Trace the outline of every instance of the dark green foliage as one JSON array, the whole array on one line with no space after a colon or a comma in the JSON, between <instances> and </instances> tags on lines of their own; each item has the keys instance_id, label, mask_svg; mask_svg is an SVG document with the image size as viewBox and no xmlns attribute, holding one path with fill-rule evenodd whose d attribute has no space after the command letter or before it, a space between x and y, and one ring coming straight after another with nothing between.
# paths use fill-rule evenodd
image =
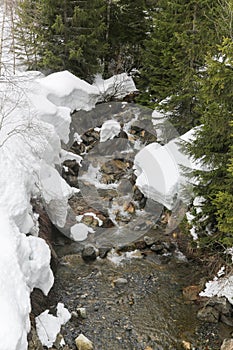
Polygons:
<instances>
[{"instance_id":1,"label":"dark green foliage","mask_svg":"<svg viewBox=\"0 0 233 350\"><path fill-rule=\"evenodd\" d=\"M202 126L197 133L196 140L187 145L187 149L192 156L196 159L201 159L203 163L209 171L197 171L194 173L198 179L198 184L195 188L195 194L204 197L205 201L203 204L201 216L206 218L202 221L199 220L201 230L208 225L228 235L219 234L219 240L222 244L226 244L232 241L233 237L233 231L232 227L233 217L233 203L232 138L233 128L231 122L233 118L232 112L233 108L233 44L231 40L225 39L222 45L219 47L214 59L209 56L207 60L207 69L200 82L199 101L202 108L202 115L201 120Z\"/></svg>"},{"instance_id":2,"label":"dark green foliage","mask_svg":"<svg viewBox=\"0 0 233 350\"><path fill-rule=\"evenodd\" d=\"M109 52L106 58L105 75L107 76L125 71L129 72L133 69L139 69L142 64L142 50L144 41L147 36L147 32L149 29L151 23L146 13L147 6L145 0L121 0L117 1L110 1L108 9L108 26L107 39L109 47Z\"/></svg>"},{"instance_id":3,"label":"dark green foliage","mask_svg":"<svg viewBox=\"0 0 233 350\"><path fill-rule=\"evenodd\" d=\"M176 0L171 2L164 0L158 0L156 7L151 14L154 21L154 27L149 39L146 42L146 49L144 53L144 65L141 76L140 85L143 91L147 90L147 93L142 96L141 101L153 106L158 105L164 99L169 98L162 107L165 111L169 111L171 115L171 120L181 133L188 130L191 127L199 124L200 120L200 112L197 108L198 104L197 93L198 90L197 79L201 72L205 63L205 57L208 52L212 53L216 44L219 39L216 33L215 21L216 11L218 6L215 1L210 0L200 1L194 0L190 1L182 0Z\"/></svg>"},{"instance_id":4,"label":"dark green foliage","mask_svg":"<svg viewBox=\"0 0 233 350\"><path fill-rule=\"evenodd\" d=\"M25 47L25 50L37 53L29 56L32 63L27 59L30 68L32 67L49 71L54 71L67 69L80 77L91 81L96 73L102 73L107 77L113 74L131 70L137 68L141 65L141 52L150 21L146 17L146 5L144 0L130 1L121 0L117 1L105 0L21 0L18 12L19 16L18 27L20 33L21 29L35 39L33 40L26 40L26 36L22 35L18 35L20 45Z\"/></svg>"}]
</instances>

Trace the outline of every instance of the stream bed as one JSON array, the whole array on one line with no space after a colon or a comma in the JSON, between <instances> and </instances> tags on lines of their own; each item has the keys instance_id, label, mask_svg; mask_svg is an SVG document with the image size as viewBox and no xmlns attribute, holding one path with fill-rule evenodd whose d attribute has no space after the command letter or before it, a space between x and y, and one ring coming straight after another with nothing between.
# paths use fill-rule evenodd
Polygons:
<instances>
[{"instance_id":1,"label":"stream bed","mask_svg":"<svg viewBox=\"0 0 233 350\"><path fill-rule=\"evenodd\" d=\"M194 264L172 258L168 260L158 259L157 255L152 253L145 258L138 251L138 257L126 259L117 264L108 259L98 259L90 263L85 262L78 253L62 255L58 269L54 286L49 296L50 310L59 302L63 302L72 314L72 318L63 328L61 332L70 349L76 349L74 340L81 332L94 343L94 350L166 350L170 349L177 350L182 349L219 350L223 339L228 335L226 327L219 323L215 324L202 322L197 319L198 302L189 301L185 299L182 292L184 287L200 282L202 274L199 267ZM78 313L78 308L85 308L85 317L81 317Z\"/></svg>"},{"instance_id":2,"label":"stream bed","mask_svg":"<svg viewBox=\"0 0 233 350\"><path fill-rule=\"evenodd\" d=\"M69 350L76 350L75 339L81 332L94 343L94 350L219 350L223 340L231 335L229 329L221 323L208 323L197 319L197 313L201 303L200 298L185 298L184 289L189 286L200 286L207 274L206 269L195 262L184 257L175 242L174 250L170 249L170 242L173 232L185 214L186 205L178 205L169 216L162 205L145 197L136 186L136 177L133 170L134 158L139 149L163 136L163 143L168 142L175 135L171 126L164 123L154 133L152 120L146 115L144 110L118 103L102 105L89 113L79 112L73 116L73 133L78 132L81 138L73 143L70 150L83 158L81 167L73 160L64 161L63 176L67 182L78 190L69 203L72 209L65 228L61 231L69 237L73 227L86 226L89 230L84 237L73 243L58 238L54 246L59 259L54 286L49 294L48 301L50 311L54 312L58 302L62 302L72 314L70 321L63 327L61 332ZM155 238L155 249L138 250L136 258L125 252L117 257L110 251L106 257L98 258L91 262L85 262L81 257L82 248L87 244L93 244L98 248L108 245L117 248L128 244L131 251L135 241L149 235ZM109 115L121 124L122 129L119 137L100 143L100 128L104 121L109 119ZM175 223L159 231L158 226L165 220ZM85 314L79 315L80 307ZM129 258L121 259L124 254Z\"/></svg>"}]
</instances>

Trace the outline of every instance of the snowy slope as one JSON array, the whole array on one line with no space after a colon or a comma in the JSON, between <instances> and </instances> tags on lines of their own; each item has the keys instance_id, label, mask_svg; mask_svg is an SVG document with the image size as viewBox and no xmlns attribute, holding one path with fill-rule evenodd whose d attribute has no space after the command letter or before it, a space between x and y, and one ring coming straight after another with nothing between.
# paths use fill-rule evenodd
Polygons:
<instances>
[{"instance_id":1,"label":"snowy slope","mask_svg":"<svg viewBox=\"0 0 233 350\"><path fill-rule=\"evenodd\" d=\"M1 190L0 203L0 308L0 350L27 350L27 334L30 329L29 315L30 311L30 294L33 288L39 288L47 295L53 283L53 276L50 266L50 251L45 241L37 237L38 231L38 217L32 213L31 198L35 196L41 197L52 220L57 226L64 227L68 208L67 202L73 191L56 170L55 165L61 163L61 157L70 157L61 150L61 140L67 144L69 137L69 131L71 119L70 115L71 111L81 109L90 110L100 98L100 94L97 88L65 71L52 74L46 78L37 72L26 72L13 76L0 76L0 186Z\"/></svg>"}]
</instances>

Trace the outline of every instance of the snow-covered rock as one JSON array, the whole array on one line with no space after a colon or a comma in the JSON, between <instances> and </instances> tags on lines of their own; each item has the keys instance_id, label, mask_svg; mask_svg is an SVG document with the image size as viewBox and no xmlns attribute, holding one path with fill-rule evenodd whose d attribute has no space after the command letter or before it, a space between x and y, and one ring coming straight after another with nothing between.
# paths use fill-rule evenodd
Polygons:
<instances>
[{"instance_id":1,"label":"snow-covered rock","mask_svg":"<svg viewBox=\"0 0 233 350\"><path fill-rule=\"evenodd\" d=\"M150 144L142 149L135 157L134 165L135 173L137 176L136 184L146 197L150 198L162 204L170 210L174 208L179 198L183 200L186 198L182 198L183 186L188 182L183 172L183 167L193 169L201 166L194 162L186 155L182 152L180 142L190 140L194 137L195 130L192 130L178 138L172 140L163 146L157 143Z\"/></svg>"},{"instance_id":2,"label":"snow-covered rock","mask_svg":"<svg viewBox=\"0 0 233 350\"><path fill-rule=\"evenodd\" d=\"M204 291L200 292L200 296L212 297L214 296L223 297L227 298L229 302L233 305L233 275L228 276L217 276L211 281L207 282Z\"/></svg>"},{"instance_id":3,"label":"snow-covered rock","mask_svg":"<svg viewBox=\"0 0 233 350\"><path fill-rule=\"evenodd\" d=\"M110 139L110 140L114 138L114 137L119 135L121 128L120 123L114 120L109 120L105 122L104 122L101 128L100 133L100 142L104 142Z\"/></svg>"}]
</instances>

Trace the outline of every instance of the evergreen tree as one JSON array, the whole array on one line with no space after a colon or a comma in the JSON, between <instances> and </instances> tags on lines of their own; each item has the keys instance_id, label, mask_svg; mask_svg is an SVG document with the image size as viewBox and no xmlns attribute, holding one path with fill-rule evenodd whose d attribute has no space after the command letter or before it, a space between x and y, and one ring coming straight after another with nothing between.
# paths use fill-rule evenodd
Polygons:
<instances>
[{"instance_id":1,"label":"evergreen tree","mask_svg":"<svg viewBox=\"0 0 233 350\"><path fill-rule=\"evenodd\" d=\"M94 74L102 69L102 64L104 55L107 48L105 41L106 5L105 0L80 1L72 0L22 0L19 13L20 22L18 23L37 39L37 44L39 60L33 63L39 68L53 71L67 69L81 77L91 80ZM35 46L34 43L26 42L22 39L22 45L26 45L26 47L30 49ZM38 7L40 16L33 17L34 12L31 12L27 9L34 9ZM35 23L32 27L30 23Z\"/></svg>"},{"instance_id":2,"label":"evergreen tree","mask_svg":"<svg viewBox=\"0 0 233 350\"><path fill-rule=\"evenodd\" d=\"M204 197L205 201L202 206L202 211L201 215L203 219L200 224L204 227L210 223L213 229L217 227L224 233L230 228L228 233L232 233L230 226L232 222L232 213L231 209L233 205L232 200L233 196L232 187L232 148L231 150L233 129L231 123L232 119L233 101L233 42L229 39L225 39L214 58L210 56L207 61L207 69L203 74L200 84L199 98L203 113L201 119L202 126L196 134L196 138L192 143L187 145L187 149L193 158L199 160L210 169L207 171L198 171L194 172L198 179L198 184L195 188L195 194ZM220 235L219 239L222 243L226 243L226 237Z\"/></svg>"},{"instance_id":3,"label":"evergreen tree","mask_svg":"<svg viewBox=\"0 0 233 350\"><path fill-rule=\"evenodd\" d=\"M148 103L153 106L158 105L163 100L169 97L162 108L171 112L171 120L181 133L192 127L199 124L199 119L200 115L195 105L198 105L197 94L198 87L196 81L197 77L204 66L206 53L213 52L214 45L220 39L216 35L215 19L218 6L215 1L211 0L198 1L196 0L174 0L172 3L165 0L158 0L157 5L152 13L154 24L150 37L146 42L146 49L144 53L144 64L141 76L141 89L148 92L141 99L142 103Z\"/></svg>"},{"instance_id":4,"label":"evergreen tree","mask_svg":"<svg viewBox=\"0 0 233 350\"><path fill-rule=\"evenodd\" d=\"M147 37L147 33L150 27L150 22L147 13L147 5L145 0L125 0L111 1L108 1L107 41L109 46L109 52L106 57L105 74L107 76L118 73L125 72L129 72L133 69L139 69L142 64L142 52L144 41Z\"/></svg>"},{"instance_id":5,"label":"evergreen tree","mask_svg":"<svg viewBox=\"0 0 233 350\"><path fill-rule=\"evenodd\" d=\"M29 69L38 69L38 62L40 57L39 53L42 42L42 33L40 23L42 13L41 5L39 1L35 0L24 0L18 2L16 6L16 10L17 18L15 25L15 45L14 49L17 56L17 58L21 59L26 64Z\"/></svg>"}]
</instances>

